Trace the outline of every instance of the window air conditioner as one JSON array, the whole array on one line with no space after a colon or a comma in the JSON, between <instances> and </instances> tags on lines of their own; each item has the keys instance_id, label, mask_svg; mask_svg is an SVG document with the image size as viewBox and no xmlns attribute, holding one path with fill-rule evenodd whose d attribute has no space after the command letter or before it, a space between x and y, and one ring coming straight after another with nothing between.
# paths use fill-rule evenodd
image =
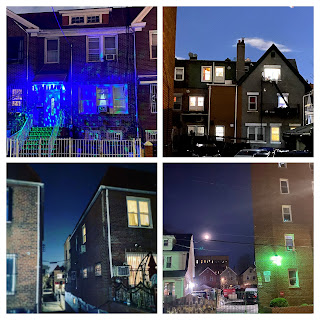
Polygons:
<instances>
[{"instance_id":1,"label":"window air conditioner","mask_svg":"<svg viewBox=\"0 0 320 320\"><path fill-rule=\"evenodd\" d=\"M106 61L115 60L116 58L116 54L107 54L106 53L105 58Z\"/></svg>"},{"instance_id":2,"label":"window air conditioner","mask_svg":"<svg viewBox=\"0 0 320 320\"><path fill-rule=\"evenodd\" d=\"M98 111L100 112L98 113L108 112L108 106L99 106Z\"/></svg>"},{"instance_id":3,"label":"window air conditioner","mask_svg":"<svg viewBox=\"0 0 320 320\"><path fill-rule=\"evenodd\" d=\"M80 252L81 253L85 253L86 251L86 245L81 245Z\"/></svg>"},{"instance_id":4,"label":"window air conditioner","mask_svg":"<svg viewBox=\"0 0 320 320\"><path fill-rule=\"evenodd\" d=\"M130 275L130 271L129 266L115 266L113 267L114 275L114 276L119 277L129 277Z\"/></svg>"}]
</instances>

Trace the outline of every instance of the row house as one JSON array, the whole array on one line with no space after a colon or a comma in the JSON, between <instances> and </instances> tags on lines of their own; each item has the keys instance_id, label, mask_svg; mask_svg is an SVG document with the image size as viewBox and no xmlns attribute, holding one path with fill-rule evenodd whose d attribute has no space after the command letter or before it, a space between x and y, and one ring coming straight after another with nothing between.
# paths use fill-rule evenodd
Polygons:
<instances>
[{"instance_id":1,"label":"row house","mask_svg":"<svg viewBox=\"0 0 320 320\"><path fill-rule=\"evenodd\" d=\"M213 136L216 141L237 142L248 142L253 147L269 147L282 148L286 146L282 136L284 132L303 125L304 112L303 107L303 96L310 90L310 86L299 73L294 59L287 59L274 44L267 50L257 62L253 62L249 58L245 58L245 43L243 38L237 42L237 56L236 61L231 61L228 57L225 61L207 60L198 60L196 54L189 53L190 60L176 60L174 79L173 127L174 125L173 135Z\"/></svg>"},{"instance_id":2,"label":"row house","mask_svg":"<svg viewBox=\"0 0 320 320\"><path fill-rule=\"evenodd\" d=\"M194 280L195 276L195 264L194 249L193 234L165 234L163 237L163 275L164 297L164 302L169 302L175 299L178 299L192 293L193 289L195 286Z\"/></svg>"},{"instance_id":3,"label":"row house","mask_svg":"<svg viewBox=\"0 0 320 320\"><path fill-rule=\"evenodd\" d=\"M44 185L37 174L29 165L23 164L7 164L7 197L6 234L7 288L6 292L7 308L7 313L41 313L42 282L42 254L43 232L43 221Z\"/></svg>"},{"instance_id":4,"label":"row house","mask_svg":"<svg viewBox=\"0 0 320 320\"><path fill-rule=\"evenodd\" d=\"M290 306L298 306L304 303L313 304L313 193L313 164L305 163L274 163L272 164L251 164L251 179L255 250L255 261L258 284L259 301L264 306L268 306L272 299L280 297L286 298Z\"/></svg>"},{"instance_id":5,"label":"row house","mask_svg":"<svg viewBox=\"0 0 320 320\"><path fill-rule=\"evenodd\" d=\"M144 141L149 140L156 142L157 88L157 10L153 7L125 7L107 8L60 10L56 12L31 13L18 15L7 9L7 47L8 135L15 133L28 118L32 116L32 126L51 129L56 126L60 127L59 137L119 140L123 139L140 138Z\"/></svg>"},{"instance_id":6,"label":"row house","mask_svg":"<svg viewBox=\"0 0 320 320\"><path fill-rule=\"evenodd\" d=\"M76 312L136 312L138 308L143 308L150 312L156 312L157 263L157 210L156 187L156 175L151 172L141 171L117 167L110 167L101 181L99 186L64 245L65 257L71 262L65 261L66 269L65 302Z\"/></svg>"}]
</instances>

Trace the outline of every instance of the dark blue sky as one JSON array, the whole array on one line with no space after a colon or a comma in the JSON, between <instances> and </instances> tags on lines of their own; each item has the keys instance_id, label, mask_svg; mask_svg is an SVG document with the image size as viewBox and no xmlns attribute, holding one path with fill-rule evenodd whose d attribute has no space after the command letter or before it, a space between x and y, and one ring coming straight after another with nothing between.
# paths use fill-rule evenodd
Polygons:
<instances>
[{"instance_id":1,"label":"dark blue sky","mask_svg":"<svg viewBox=\"0 0 320 320\"><path fill-rule=\"evenodd\" d=\"M246 58L248 57L253 61L257 61L270 46L274 42L287 58L293 58L297 60L298 69L303 77L313 83L313 7L199 7L179 7L177 13L176 57L188 59L188 52L198 53L198 60L224 60L229 57L232 61L236 56L236 47L237 39L244 37L246 44Z\"/></svg>"},{"instance_id":2,"label":"dark blue sky","mask_svg":"<svg viewBox=\"0 0 320 320\"><path fill-rule=\"evenodd\" d=\"M251 193L250 164L164 164L164 215L163 219L164 229L171 233L192 233L196 242L202 240L205 233L209 233L212 239L226 241L253 243L254 239ZM253 264L254 259L254 250L252 245L234 244L203 241L195 245L196 249L203 246L204 250L195 251L199 255L229 255L230 267L237 267L238 260L242 255L249 254Z\"/></svg>"},{"instance_id":3,"label":"dark blue sky","mask_svg":"<svg viewBox=\"0 0 320 320\"><path fill-rule=\"evenodd\" d=\"M32 168L37 172L44 184L45 203L44 204L44 235L45 251L43 255L44 264L48 264L47 261L53 262L56 261L59 265L63 265L64 253L64 243L69 234L71 234L81 215L98 187L100 182L107 170L109 166L121 166L139 170L156 172L156 165L152 164L77 164L72 163L68 164L31 164ZM51 264L54 268L57 264Z\"/></svg>"}]
</instances>

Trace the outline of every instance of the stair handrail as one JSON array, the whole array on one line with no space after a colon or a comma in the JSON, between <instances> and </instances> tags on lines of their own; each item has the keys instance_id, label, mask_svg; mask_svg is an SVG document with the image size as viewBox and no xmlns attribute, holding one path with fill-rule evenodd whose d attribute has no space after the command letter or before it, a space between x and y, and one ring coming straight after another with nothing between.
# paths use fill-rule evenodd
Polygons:
<instances>
[{"instance_id":1,"label":"stair handrail","mask_svg":"<svg viewBox=\"0 0 320 320\"><path fill-rule=\"evenodd\" d=\"M9 138L12 139L15 141L15 146L18 146L18 150L15 150L14 154L19 154L24 145L25 142L28 136L33 124L33 115L31 114L26 120L23 126L20 131L19 131L11 137Z\"/></svg>"},{"instance_id":2,"label":"stair handrail","mask_svg":"<svg viewBox=\"0 0 320 320\"><path fill-rule=\"evenodd\" d=\"M58 135L59 129L62 125L64 118L64 114L63 110L60 110L59 115L53 130L52 131L51 135L49 139L48 146L48 156L51 156L56 140Z\"/></svg>"}]
</instances>

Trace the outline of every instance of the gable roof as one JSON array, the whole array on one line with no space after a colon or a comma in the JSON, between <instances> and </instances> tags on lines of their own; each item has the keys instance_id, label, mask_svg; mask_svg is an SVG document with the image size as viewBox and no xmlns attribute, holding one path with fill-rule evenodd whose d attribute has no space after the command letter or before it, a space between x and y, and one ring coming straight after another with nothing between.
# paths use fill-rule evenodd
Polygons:
<instances>
[{"instance_id":1,"label":"gable roof","mask_svg":"<svg viewBox=\"0 0 320 320\"><path fill-rule=\"evenodd\" d=\"M207 267L203 270L202 270L201 274L200 272L198 276L199 276L203 273L204 273L208 268L210 272L211 271L215 276L216 274L210 267Z\"/></svg>"},{"instance_id":2,"label":"gable roof","mask_svg":"<svg viewBox=\"0 0 320 320\"><path fill-rule=\"evenodd\" d=\"M36 25L27 20L21 16L13 12L7 8L6 11L7 16L13 19L23 25L27 28L34 29L38 29L40 28Z\"/></svg>"},{"instance_id":3,"label":"gable roof","mask_svg":"<svg viewBox=\"0 0 320 320\"><path fill-rule=\"evenodd\" d=\"M248 267L244 270L244 271L239 274L239 275L243 275L244 273L250 269L256 269L256 267L252 265Z\"/></svg>"},{"instance_id":4,"label":"gable roof","mask_svg":"<svg viewBox=\"0 0 320 320\"><path fill-rule=\"evenodd\" d=\"M237 275L237 273L229 267L227 267L220 275L220 276L224 273L228 271L230 271L236 275Z\"/></svg>"},{"instance_id":5,"label":"gable roof","mask_svg":"<svg viewBox=\"0 0 320 320\"><path fill-rule=\"evenodd\" d=\"M7 166L7 179L20 180L20 181L37 182L41 182L40 178L36 172L29 164L21 163L8 163Z\"/></svg>"},{"instance_id":6,"label":"gable roof","mask_svg":"<svg viewBox=\"0 0 320 320\"><path fill-rule=\"evenodd\" d=\"M292 59L287 59L283 54L277 47L274 43L271 46L261 57L248 72L241 77L238 82L238 85L241 85L263 61L269 54L273 50L277 52L277 53L280 57L294 74L297 76L300 81L304 84L306 91L310 90L310 86L306 81L300 74L297 69L292 62Z\"/></svg>"}]
</instances>

